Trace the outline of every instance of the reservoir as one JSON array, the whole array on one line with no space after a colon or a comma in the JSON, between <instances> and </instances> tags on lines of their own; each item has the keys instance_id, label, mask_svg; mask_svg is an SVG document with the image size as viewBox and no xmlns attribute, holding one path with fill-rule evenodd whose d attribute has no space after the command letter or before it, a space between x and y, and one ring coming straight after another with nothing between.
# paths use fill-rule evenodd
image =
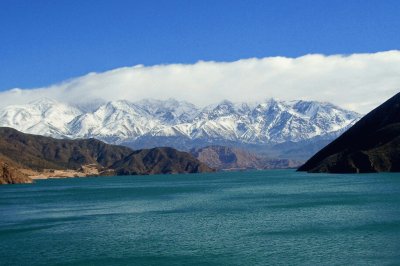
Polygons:
<instances>
[{"instance_id":1,"label":"reservoir","mask_svg":"<svg viewBox=\"0 0 400 266\"><path fill-rule=\"evenodd\" d=\"M100 177L39 180L35 184L9 185L0 186L0 265L220 265L377 265L400 264L400 174L380 174L336 175L299 173L292 170L271 170L269 171L224 172L205 174Z\"/></svg>"}]
</instances>

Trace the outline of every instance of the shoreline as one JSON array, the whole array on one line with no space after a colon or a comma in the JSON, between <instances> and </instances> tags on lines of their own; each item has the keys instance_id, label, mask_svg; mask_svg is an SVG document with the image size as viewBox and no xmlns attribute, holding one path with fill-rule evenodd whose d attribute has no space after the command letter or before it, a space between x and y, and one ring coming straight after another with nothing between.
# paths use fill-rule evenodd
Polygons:
<instances>
[{"instance_id":1,"label":"shoreline","mask_svg":"<svg viewBox=\"0 0 400 266\"><path fill-rule=\"evenodd\" d=\"M77 170L71 169L66 169L62 170L58 169L44 169L43 171L39 171L28 169L21 169L19 170L33 180L53 179L62 178L74 178L94 176L105 175L110 174L114 170L105 169L107 170L100 169L95 163L90 165L86 165L81 167L82 168Z\"/></svg>"}]
</instances>

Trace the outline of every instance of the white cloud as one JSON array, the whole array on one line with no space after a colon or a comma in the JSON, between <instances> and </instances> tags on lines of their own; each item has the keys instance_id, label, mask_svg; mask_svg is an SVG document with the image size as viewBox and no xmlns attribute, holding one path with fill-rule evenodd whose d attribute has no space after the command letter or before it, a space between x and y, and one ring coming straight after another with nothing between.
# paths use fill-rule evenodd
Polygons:
<instances>
[{"instance_id":1,"label":"white cloud","mask_svg":"<svg viewBox=\"0 0 400 266\"><path fill-rule=\"evenodd\" d=\"M305 99L309 100L328 101L343 107L363 113L366 113L399 91L400 85L400 51L389 51L369 54L336 55L328 56L316 54L306 55L298 58L274 57L245 59L233 62L205 62L201 61L194 64L173 64L165 65L124 67L101 73L92 73L44 88L28 89L16 89L0 92L0 106L25 103L39 98L46 97L68 102L81 102L96 99L112 100L123 99L135 101L144 98L166 99L171 98L188 101L201 106L226 99L234 101L257 101L272 97L283 100Z\"/></svg>"}]
</instances>

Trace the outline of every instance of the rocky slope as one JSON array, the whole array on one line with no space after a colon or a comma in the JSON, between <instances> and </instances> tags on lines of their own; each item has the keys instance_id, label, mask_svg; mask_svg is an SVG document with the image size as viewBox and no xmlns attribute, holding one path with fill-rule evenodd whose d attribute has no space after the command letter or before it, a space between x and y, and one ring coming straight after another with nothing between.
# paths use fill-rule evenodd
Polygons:
<instances>
[{"instance_id":1,"label":"rocky slope","mask_svg":"<svg viewBox=\"0 0 400 266\"><path fill-rule=\"evenodd\" d=\"M399 93L369 113L343 134L316 154L302 166L298 169L300 171L338 173L357 173L380 172L400 172L400 93Z\"/></svg>"},{"instance_id":2,"label":"rocky slope","mask_svg":"<svg viewBox=\"0 0 400 266\"><path fill-rule=\"evenodd\" d=\"M111 145L106 144L100 141L93 139L83 140L85 139L71 140L53 139L53 138L22 133L16 130L9 128L0 128L0 153L17 163L33 169L77 169L86 164L95 164L101 167L110 167L115 161L120 160L134 151L126 147Z\"/></svg>"},{"instance_id":3,"label":"rocky slope","mask_svg":"<svg viewBox=\"0 0 400 266\"><path fill-rule=\"evenodd\" d=\"M279 101L271 99L258 103L234 103L227 101L201 108L189 103L171 99L166 101L152 100L144 100L137 102L119 101L82 106L74 106L48 99L41 99L30 104L17 106L9 106L0 110L0 126L12 127L23 132L49 136L57 138L95 138L113 144L123 144L137 149L161 146L171 146L180 149L184 148L188 150L193 147L201 147L209 145L226 145L230 146L249 145L271 145L288 143L313 142L316 137L320 137L331 140L336 137L360 118L359 114L340 108L329 103L310 101Z\"/></svg>"},{"instance_id":4,"label":"rocky slope","mask_svg":"<svg viewBox=\"0 0 400 266\"><path fill-rule=\"evenodd\" d=\"M18 166L10 160L0 155L0 185L3 184L12 184L29 183L33 183L32 179L22 172L18 170L21 166Z\"/></svg>"},{"instance_id":5,"label":"rocky slope","mask_svg":"<svg viewBox=\"0 0 400 266\"><path fill-rule=\"evenodd\" d=\"M293 160L283 159L272 159L261 155L246 151L242 149L232 147L220 146L216 146L215 145L201 148L193 149L189 152L200 161L204 163L213 168L221 170L238 169L267 169L290 168L298 167L301 163L297 161Z\"/></svg>"},{"instance_id":6,"label":"rocky slope","mask_svg":"<svg viewBox=\"0 0 400 266\"><path fill-rule=\"evenodd\" d=\"M36 171L53 170L78 170L84 172L84 168L90 166L108 174L149 174L182 173L209 172L213 170L203 164L189 154L184 152L179 152L171 148L155 148L148 151L134 151L126 147L107 144L95 139L64 140L41 136L25 134L10 128L0 128L0 155L8 161L20 168Z\"/></svg>"}]
</instances>

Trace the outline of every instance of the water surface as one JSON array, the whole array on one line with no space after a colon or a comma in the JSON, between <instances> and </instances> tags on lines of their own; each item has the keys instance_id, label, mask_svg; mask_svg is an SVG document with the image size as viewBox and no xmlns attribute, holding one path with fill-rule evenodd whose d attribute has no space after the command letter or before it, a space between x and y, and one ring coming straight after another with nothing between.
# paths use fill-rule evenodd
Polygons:
<instances>
[{"instance_id":1,"label":"water surface","mask_svg":"<svg viewBox=\"0 0 400 266\"><path fill-rule=\"evenodd\" d=\"M268 264L301 265L393 265L400 264L400 174L331 175L298 173L291 170L265 171L180 175L135 176L42 180L33 185L0 186L0 265L180 265L184 264L207 265L264 265Z\"/></svg>"}]
</instances>

